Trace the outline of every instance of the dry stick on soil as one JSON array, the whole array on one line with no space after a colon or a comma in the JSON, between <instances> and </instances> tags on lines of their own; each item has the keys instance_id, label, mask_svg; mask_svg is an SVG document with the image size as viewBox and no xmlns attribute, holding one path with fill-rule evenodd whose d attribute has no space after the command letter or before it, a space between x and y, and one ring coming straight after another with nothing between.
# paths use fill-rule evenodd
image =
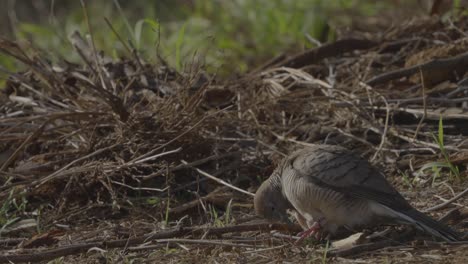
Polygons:
<instances>
[{"instance_id":1,"label":"dry stick on soil","mask_svg":"<svg viewBox=\"0 0 468 264\"><path fill-rule=\"evenodd\" d=\"M133 162L137 161L154 154L155 153L159 150L165 147L174 142L191 131L195 128L199 126L202 122L209 118L227 110L233 106L228 106L228 107L221 109L220 110L210 114L206 115L205 115L197 122L185 131L174 138L163 144L155 149L148 152L128 162Z\"/></svg>"},{"instance_id":2,"label":"dry stick on soil","mask_svg":"<svg viewBox=\"0 0 468 264\"><path fill-rule=\"evenodd\" d=\"M53 87L58 88L62 88L62 84L55 77L55 75L48 63L46 64L39 58L37 56L33 57L28 56L21 46L14 42L3 39L0 39L0 52L12 57L21 62L25 64L36 76L40 80L51 90L54 90Z\"/></svg>"},{"instance_id":3,"label":"dry stick on soil","mask_svg":"<svg viewBox=\"0 0 468 264\"><path fill-rule=\"evenodd\" d=\"M300 145L308 147L315 146L316 144L309 143L307 142L299 141L294 139L288 138L284 136L278 134L272 131L270 131L276 138L282 141L287 141Z\"/></svg>"},{"instance_id":4,"label":"dry stick on soil","mask_svg":"<svg viewBox=\"0 0 468 264\"><path fill-rule=\"evenodd\" d=\"M206 201L209 201L218 194L219 194L219 190L214 190L214 191L202 197L198 197L194 200L184 203L179 206L169 209L169 213L172 217L180 215L187 212L189 210L196 207L197 205L201 204Z\"/></svg>"},{"instance_id":5,"label":"dry stick on soil","mask_svg":"<svg viewBox=\"0 0 468 264\"><path fill-rule=\"evenodd\" d=\"M182 185L178 185L177 187L173 188L170 189L170 193L175 193L181 190L186 190L190 187L194 185L196 185L209 180L211 179L207 178L201 178L203 179L198 179ZM212 174L216 177L228 171L238 169L240 163L235 161L230 163L226 166L224 166L216 170L217 171ZM166 194L167 195L169 193L165 193L162 195ZM176 207L177 208L172 208L174 209L178 208ZM197 201L199 201L198 198Z\"/></svg>"},{"instance_id":6,"label":"dry stick on soil","mask_svg":"<svg viewBox=\"0 0 468 264\"><path fill-rule=\"evenodd\" d=\"M425 85L424 78L422 70L420 70L420 75L422 87L422 91L423 107L423 114L418 124L414 134L413 139L414 140L417 138L419 131L427 115L427 106L426 102Z\"/></svg>"},{"instance_id":7,"label":"dry stick on soil","mask_svg":"<svg viewBox=\"0 0 468 264\"><path fill-rule=\"evenodd\" d=\"M405 245L405 241L408 241L413 238L415 234L415 230L411 228L406 230L402 233L398 234L397 237L392 239L383 237L384 240L362 244L356 245L349 248L330 250L327 255L334 257L340 257L355 256L360 254L364 254L376 251L377 250L394 246L400 246ZM375 235L385 235L387 234L386 230Z\"/></svg>"},{"instance_id":8,"label":"dry stick on soil","mask_svg":"<svg viewBox=\"0 0 468 264\"><path fill-rule=\"evenodd\" d=\"M387 134L388 130L388 126L390 113L390 109L389 105L384 96L380 95L383 100L386 106L386 114L384 126L384 130L382 134L381 141L376 151L373 156L370 160L371 162L375 160L378 154L382 149L386 141Z\"/></svg>"},{"instance_id":9,"label":"dry stick on soil","mask_svg":"<svg viewBox=\"0 0 468 264\"><path fill-rule=\"evenodd\" d=\"M132 52L130 48L129 48L127 44L121 37L117 32L110 22L107 17L104 17L104 19L106 23L111 30L117 38L127 51L130 54L132 54Z\"/></svg>"},{"instance_id":10,"label":"dry stick on soil","mask_svg":"<svg viewBox=\"0 0 468 264\"><path fill-rule=\"evenodd\" d=\"M220 201L219 197L221 189L228 189L224 185L223 187L217 188L213 191L202 197L197 197L196 199L182 204L169 210L169 214L173 217L175 215L180 215L185 213L193 208L194 208L200 204L203 206L203 202L207 201L214 203L219 203ZM238 164L236 163L217 169L213 176L217 176L226 172L226 171L238 168ZM200 184L203 180L209 180L209 178L204 178L178 187L170 190L173 193L180 190L186 189L192 185L196 184ZM228 201L233 198L231 196L226 198L224 204L228 203Z\"/></svg>"},{"instance_id":11,"label":"dry stick on soil","mask_svg":"<svg viewBox=\"0 0 468 264\"><path fill-rule=\"evenodd\" d=\"M365 50L374 47L379 43L364 39L342 39L344 40L339 40L332 43L326 44L314 49L309 50L295 56L283 62L278 66L281 66L295 68L299 68L316 63L321 60L326 58L336 56L348 52L355 50Z\"/></svg>"},{"instance_id":12,"label":"dry stick on soil","mask_svg":"<svg viewBox=\"0 0 468 264\"><path fill-rule=\"evenodd\" d=\"M213 240L193 239L187 239L172 238L168 239L160 239L153 242L158 243L178 243L197 244L208 245L221 246L242 247L248 247L252 248L253 246L252 244L248 244L234 243L228 242L221 240Z\"/></svg>"},{"instance_id":13,"label":"dry stick on soil","mask_svg":"<svg viewBox=\"0 0 468 264\"><path fill-rule=\"evenodd\" d=\"M37 252L7 255L4 251L0 256L0 263L40 261L49 260L64 256L84 253L85 252L92 248L104 248L108 249L113 248L121 248L129 245L133 245L142 243L149 239L155 239L179 236L187 233L187 231L180 229L176 229L157 233L159 234L148 235L141 237L126 239L88 243L65 246L53 249L45 250Z\"/></svg>"},{"instance_id":14,"label":"dry stick on soil","mask_svg":"<svg viewBox=\"0 0 468 264\"><path fill-rule=\"evenodd\" d=\"M27 144L41 135L45 127L50 123L60 118L62 118L70 116L83 116L96 115L100 115L100 113L93 113L87 112L85 113L60 113L52 114L49 119L44 122L35 132L26 138L23 142L8 159L8 160L4 162L4 163L0 169L0 171L4 171L17 156L20 152Z\"/></svg>"},{"instance_id":15,"label":"dry stick on soil","mask_svg":"<svg viewBox=\"0 0 468 264\"><path fill-rule=\"evenodd\" d=\"M282 244L284 245L270 247L266 248L262 248L257 250L253 250L242 252L242 254L247 254L258 253L268 251L280 249L286 247L286 244Z\"/></svg>"},{"instance_id":16,"label":"dry stick on soil","mask_svg":"<svg viewBox=\"0 0 468 264\"><path fill-rule=\"evenodd\" d=\"M102 66L99 60L95 43L92 29L90 25L89 20L86 2L84 0L80 0L84 15L85 21L87 26L91 41L92 53L97 71L98 71L98 76L101 82L102 88L98 85L94 85L100 89L104 94L107 102L111 107L119 116L122 121L126 122L130 115L130 114L125 107L122 100L118 97L113 94L109 91L109 87L113 87L111 83L105 74L103 74Z\"/></svg>"},{"instance_id":17,"label":"dry stick on soil","mask_svg":"<svg viewBox=\"0 0 468 264\"><path fill-rule=\"evenodd\" d=\"M193 235L197 235L206 234L205 236L210 235L219 235L227 233L237 233L253 231L258 231L267 232L275 230L286 232L286 231L296 233L303 230L299 226L295 225L292 226L290 225L279 223L271 223L263 221L257 221L247 224L237 225L233 226L229 226L213 228L207 227L193 227L187 228Z\"/></svg>"},{"instance_id":18,"label":"dry stick on soil","mask_svg":"<svg viewBox=\"0 0 468 264\"><path fill-rule=\"evenodd\" d=\"M442 242L428 241L425 241L424 240L425 246L430 247L438 246L437 247L444 246L453 245L451 246L463 245L467 245L468 243L468 241L464 241L446 242Z\"/></svg>"},{"instance_id":19,"label":"dry stick on soil","mask_svg":"<svg viewBox=\"0 0 468 264\"><path fill-rule=\"evenodd\" d=\"M336 128L334 129L345 136L349 137L368 146L372 148L372 149L376 149L376 148L373 144L369 142L364 139L357 137L350 133L346 132L339 128Z\"/></svg>"},{"instance_id":20,"label":"dry stick on soil","mask_svg":"<svg viewBox=\"0 0 468 264\"><path fill-rule=\"evenodd\" d=\"M446 59L437 59L429 61L429 62L417 65L407 68L393 71L379 75L367 81L366 80L366 84L373 86L393 80L412 75L420 71L424 72L428 71L445 70L449 68L454 69L463 66L468 66L468 52L465 53Z\"/></svg>"},{"instance_id":21,"label":"dry stick on soil","mask_svg":"<svg viewBox=\"0 0 468 264\"><path fill-rule=\"evenodd\" d=\"M445 224L449 223L451 221L456 225L460 224L462 221L468 218L468 209L462 210L458 207L449 211L442 216L438 218L438 221ZM466 233L467 234L468 236L468 233Z\"/></svg>"},{"instance_id":22,"label":"dry stick on soil","mask_svg":"<svg viewBox=\"0 0 468 264\"><path fill-rule=\"evenodd\" d=\"M27 238L3 238L5 239L0 239L0 246L3 247L8 247L15 246L21 243L22 242L27 240Z\"/></svg>"},{"instance_id":23,"label":"dry stick on soil","mask_svg":"<svg viewBox=\"0 0 468 264\"><path fill-rule=\"evenodd\" d=\"M122 248L144 243L153 240L158 240L184 236L188 234L199 235L207 233L210 235L219 235L227 233L241 232L258 231L266 232L272 230L291 230L292 232L297 231L297 228L293 229L289 226L284 224L256 223L214 228L199 227L179 228L133 238L108 241L107 240L89 243L76 244L52 249L41 249L38 253L31 250L23 250L29 253L15 254L8 254L4 251L0 251L0 263L42 261L51 260L59 257L84 253L93 248L101 248L105 249Z\"/></svg>"},{"instance_id":24,"label":"dry stick on soil","mask_svg":"<svg viewBox=\"0 0 468 264\"><path fill-rule=\"evenodd\" d=\"M436 149L439 149L439 146L437 144L423 141L421 140L413 139L407 136L401 134L397 131L393 129L390 129L389 132L392 135L408 142L416 145L416 144ZM369 122L369 128L370 130L375 132L376 133L382 133L381 129L374 127ZM458 148L450 146L445 146L445 149L457 151L461 151Z\"/></svg>"},{"instance_id":25,"label":"dry stick on soil","mask_svg":"<svg viewBox=\"0 0 468 264\"><path fill-rule=\"evenodd\" d=\"M92 157L99 154L103 152L111 149L121 144L122 143L117 143L110 146L103 148L97 150L89 154L75 160L66 165L60 169L49 175L45 177L35 181L31 183L32 186L37 185L36 187L38 187L53 179L54 179L60 176L60 173L77 163Z\"/></svg>"},{"instance_id":26,"label":"dry stick on soil","mask_svg":"<svg viewBox=\"0 0 468 264\"><path fill-rule=\"evenodd\" d=\"M337 250L332 250L328 251L327 256L334 257L344 257L348 256L355 255L366 252L373 251L391 246L394 246L402 244L401 243L391 240L382 240L384 241L380 241L373 243L368 243L354 246L350 248L343 249Z\"/></svg>"},{"instance_id":27,"label":"dry stick on soil","mask_svg":"<svg viewBox=\"0 0 468 264\"><path fill-rule=\"evenodd\" d=\"M12 154L4 163L0 168L0 171L5 171L8 166L9 166L11 162L13 162L15 158L19 155L20 152L25 146L36 138L40 136L42 133L47 124L49 124L52 119L48 119L50 120L45 121L36 131L29 136L23 142Z\"/></svg>"},{"instance_id":28,"label":"dry stick on soil","mask_svg":"<svg viewBox=\"0 0 468 264\"><path fill-rule=\"evenodd\" d=\"M460 108L459 113L450 113L449 111L445 112L445 109L441 109L441 111L427 111L427 115L426 115L425 119L435 120L439 120L442 115L443 120L454 119L468 119L468 111L461 109ZM397 111L406 113L411 114L416 116L420 116L424 115L424 110L418 109L412 109L400 107L399 107L391 109L394 111ZM366 106L363 108L370 109L378 109L381 107L377 106ZM346 103L342 105L344 105L348 106L351 104L347 103ZM463 101L468 101L466 97Z\"/></svg>"},{"instance_id":29,"label":"dry stick on soil","mask_svg":"<svg viewBox=\"0 0 468 264\"><path fill-rule=\"evenodd\" d=\"M467 209L468 211L468 206L464 204L462 204L458 202L453 202L452 204L459 207L460 208ZM447 199L444 198L439 195L434 195L434 197L442 201L443 202L447 202Z\"/></svg>"},{"instance_id":30,"label":"dry stick on soil","mask_svg":"<svg viewBox=\"0 0 468 264\"><path fill-rule=\"evenodd\" d=\"M1 118L0 120L1 120L3 124L8 124L6 123L11 122L12 125L8 128L0 132L0 136L2 136L15 129L25 125L32 125L27 123L48 117L47 115L40 115L38 116L31 116L26 118L20 117L11 117Z\"/></svg>"},{"instance_id":31,"label":"dry stick on soil","mask_svg":"<svg viewBox=\"0 0 468 264\"><path fill-rule=\"evenodd\" d=\"M385 97L379 93L375 91L374 90L373 88L368 85L364 83L360 82L360 86L361 85L367 88L366 91L370 90L375 92L381 97L385 104L386 108L386 115L385 119L384 128L381 138L381 141L376 151L373 156L370 160L372 163L377 157L378 153L382 150L386 140L388 128L389 119L390 115L390 107Z\"/></svg>"},{"instance_id":32,"label":"dry stick on soil","mask_svg":"<svg viewBox=\"0 0 468 264\"><path fill-rule=\"evenodd\" d=\"M157 188L141 187L136 187L132 186L119 182L112 180L110 180L110 182L124 187L128 188L132 190L145 191L151 191L162 192L166 191L169 187L166 186L165 188L161 189Z\"/></svg>"},{"instance_id":33,"label":"dry stick on soil","mask_svg":"<svg viewBox=\"0 0 468 264\"><path fill-rule=\"evenodd\" d=\"M425 212L429 212L438 210L442 209L446 207L457 200L461 198L468 193L468 188L466 188L466 189L447 201L440 204L432 207L422 211Z\"/></svg>"},{"instance_id":34,"label":"dry stick on soil","mask_svg":"<svg viewBox=\"0 0 468 264\"><path fill-rule=\"evenodd\" d=\"M442 115L443 120L454 119L468 119L468 111L461 108L457 108L457 112L450 111L450 108L439 108L436 110L432 110L428 109L426 119L435 120L439 120ZM464 102L468 101L468 98L463 98L450 99L440 98L427 98L425 102L444 103L451 104ZM392 111L396 111L411 114L416 116L420 116L424 115L424 109L413 109L402 107L392 107ZM397 103L401 106L400 102L407 103L418 103L424 100L421 98L411 98L409 99L392 99L387 101L390 103ZM361 108L372 110L380 110L381 106L373 105L375 106L369 106L368 103L364 103L360 102L359 104ZM333 103L334 106L341 107L345 107L354 106L349 102L343 102L339 102Z\"/></svg>"},{"instance_id":35,"label":"dry stick on soil","mask_svg":"<svg viewBox=\"0 0 468 264\"><path fill-rule=\"evenodd\" d=\"M198 172L198 173L215 181L232 189L242 193L245 194L246 194L252 197L254 196L254 194L244 190L232 185L221 179L217 178L212 175L197 168L193 167L190 167L193 169ZM182 163L186 165L188 165L188 162L181 160Z\"/></svg>"},{"instance_id":36,"label":"dry stick on soil","mask_svg":"<svg viewBox=\"0 0 468 264\"><path fill-rule=\"evenodd\" d=\"M452 98L448 95L444 95L440 97L431 97L427 96L424 98L420 97L408 98L393 99L389 100L389 102L394 103L396 103L401 107L408 104L415 103L419 103L424 101L431 103L437 103L441 105L439 106L452 106L457 103L460 103L468 101L468 98L466 97ZM461 89L458 91L462 91L467 89Z\"/></svg>"},{"instance_id":37,"label":"dry stick on soil","mask_svg":"<svg viewBox=\"0 0 468 264\"><path fill-rule=\"evenodd\" d=\"M25 78L18 74L12 73L5 70L0 66L0 71L4 72L9 74L11 78L15 79L22 84L20 85L33 93L37 95L41 98L45 98L45 99L53 104L54 104L65 109L73 109L72 105L67 105L58 101L58 100L53 99L49 96L36 90L32 86L28 84L28 82Z\"/></svg>"},{"instance_id":38,"label":"dry stick on soil","mask_svg":"<svg viewBox=\"0 0 468 264\"><path fill-rule=\"evenodd\" d=\"M260 72L267 69L272 67L280 63L286 59L286 55L285 54L281 54L269 60L258 67L249 72L249 75L252 76L256 75Z\"/></svg>"},{"instance_id":39,"label":"dry stick on soil","mask_svg":"<svg viewBox=\"0 0 468 264\"><path fill-rule=\"evenodd\" d=\"M101 83L104 87L97 85L90 79L77 72L72 72L72 75L78 79L84 80L86 84L96 91L102 95L104 100L111 108L116 114L118 114L122 121L125 121L130 115L124 106L123 102L120 97L116 96L106 88L107 84L104 82L107 80L101 79ZM101 69L95 69L92 65L89 56L92 60L92 52L87 45L87 44L82 38L79 32L76 31L70 36L73 46L80 57L88 67L91 72L95 75L100 75Z\"/></svg>"},{"instance_id":40,"label":"dry stick on soil","mask_svg":"<svg viewBox=\"0 0 468 264\"><path fill-rule=\"evenodd\" d=\"M166 244L179 243L188 244L209 245L227 247L239 247L258 248L259 246L254 245L250 244L240 243L234 243L227 241L229 242L222 240L214 240L192 239L181 239L174 238L170 239L163 239L154 241L153 243ZM128 248L128 250L134 251L151 250L159 248L160 248L164 245L144 245L146 246ZM258 244L259 241L253 241Z\"/></svg>"},{"instance_id":41,"label":"dry stick on soil","mask_svg":"<svg viewBox=\"0 0 468 264\"><path fill-rule=\"evenodd\" d=\"M144 69L144 68L139 57L137 53L137 51L133 46L129 40L130 45L132 45L132 49L125 43L121 37L114 28L110 22L105 16L104 19L109 28L111 29L114 34L121 43L124 46L128 53L133 55L135 61L137 62L138 68L140 71Z\"/></svg>"},{"instance_id":42,"label":"dry stick on soil","mask_svg":"<svg viewBox=\"0 0 468 264\"><path fill-rule=\"evenodd\" d=\"M115 166L115 165L112 166L108 169L104 170L104 172L109 173L117 170L121 170L121 169L130 167L135 165L141 163L168 155L180 152L182 149L182 147L179 147L179 148L161 153L156 154L152 156L140 159L141 160L136 160L124 163L125 164Z\"/></svg>"},{"instance_id":43,"label":"dry stick on soil","mask_svg":"<svg viewBox=\"0 0 468 264\"><path fill-rule=\"evenodd\" d=\"M182 149L182 147L179 147L179 148L172 150L161 153L151 156L137 160L128 163L123 165L124 166L130 166L132 165L141 163L146 161L155 159L160 157L163 156L170 154L176 153L181 151Z\"/></svg>"},{"instance_id":44,"label":"dry stick on soil","mask_svg":"<svg viewBox=\"0 0 468 264\"><path fill-rule=\"evenodd\" d=\"M86 3L84 0L80 0L81 5L82 7L85 20L88 30L90 37L91 42L92 52L94 56L94 60L96 68L99 74L99 76L102 82L104 83L104 81L102 71L97 54L97 52L94 40L93 33L92 29L89 22L87 7Z\"/></svg>"},{"instance_id":45,"label":"dry stick on soil","mask_svg":"<svg viewBox=\"0 0 468 264\"><path fill-rule=\"evenodd\" d=\"M88 44L83 38L79 32L79 31L75 30L69 37L69 39L72 45L78 53L78 54L89 69L92 73L97 75L94 68L91 63L93 59L92 55L92 51L89 47Z\"/></svg>"},{"instance_id":46,"label":"dry stick on soil","mask_svg":"<svg viewBox=\"0 0 468 264\"><path fill-rule=\"evenodd\" d=\"M219 155L214 155L198 160L191 162L187 164L180 164L174 167L170 168L168 169L170 170L163 169L152 174L140 177L141 179L146 180L156 177L168 172L172 172L184 169L187 169L196 166L198 166L211 161L219 160L238 155L240 155L240 152L231 152Z\"/></svg>"}]
</instances>

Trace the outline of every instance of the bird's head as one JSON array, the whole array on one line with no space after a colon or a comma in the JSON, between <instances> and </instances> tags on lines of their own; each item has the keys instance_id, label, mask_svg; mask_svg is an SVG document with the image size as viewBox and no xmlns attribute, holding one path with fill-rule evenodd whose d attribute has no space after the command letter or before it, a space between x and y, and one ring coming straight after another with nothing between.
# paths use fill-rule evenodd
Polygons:
<instances>
[{"instance_id":1,"label":"bird's head","mask_svg":"<svg viewBox=\"0 0 468 264\"><path fill-rule=\"evenodd\" d=\"M275 184L269 179L264 182L259 188L256 193L254 199L254 207L257 215L261 216L269 220L275 221L279 221L284 222L290 224L291 222L288 217L287 210L292 208L292 206L288 200L284 196L281 190L281 186L279 184Z\"/></svg>"}]
</instances>

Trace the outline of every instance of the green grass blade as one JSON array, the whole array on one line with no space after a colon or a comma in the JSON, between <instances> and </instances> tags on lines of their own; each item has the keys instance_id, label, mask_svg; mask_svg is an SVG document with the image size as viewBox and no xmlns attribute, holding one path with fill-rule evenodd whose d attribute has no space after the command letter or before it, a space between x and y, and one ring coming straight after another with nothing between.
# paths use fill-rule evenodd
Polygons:
<instances>
[{"instance_id":1,"label":"green grass blade","mask_svg":"<svg viewBox=\"0 0 468 264\"><path fill-rule=\"evenodd\" d=\"M443 152L444 150L443 151L444 148L444 139L443 124L442 117L441 115L439 120L438 135L438 142L440 147Z\"/></svg>"},{"instance_id":2,"label":"green grass blade","mask_svg":"<svg viewBox=\"0 0 468 264\"><path fill-rule=\"evenodd\" d=\"M180 71L182 67L181 56L181 50L184 39L185 33L186 23L184 23L178 33L176 44L176 68L179 72Z\"/></svg>"},{"instance_id":3,"label":"green grass blade","mask_svg":"<svg viewBox=\"0 0 468 264\"><path fill-rule=\"evenodd\" d=\"M139 49L141 41L141 36L143 25L145 22L145 20L144 19L140 19L135 25L134 34L134 38L136 45L137 49Z\"/></svg>"}]
</instances>

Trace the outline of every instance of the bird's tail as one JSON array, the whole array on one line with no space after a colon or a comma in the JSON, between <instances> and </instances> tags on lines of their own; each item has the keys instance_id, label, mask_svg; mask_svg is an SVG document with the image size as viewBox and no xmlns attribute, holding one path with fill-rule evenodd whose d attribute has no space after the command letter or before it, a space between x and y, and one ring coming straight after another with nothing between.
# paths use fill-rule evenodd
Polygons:
<instances>
[{"instance_id":1,"label":"bird's tail","mask_svg":"<svg viewBox=\"0 0 468 264\"><path fill-rule=\"evenodd\" d=\"M462 235L458 232L447 226L433 219L425 214L414 209L410 209L410 210L403 212L398 213L402 220L409 223L426 232L427 232L436 237L438 237L446 241L462 241Z\"/></svg>"}]
</instances>

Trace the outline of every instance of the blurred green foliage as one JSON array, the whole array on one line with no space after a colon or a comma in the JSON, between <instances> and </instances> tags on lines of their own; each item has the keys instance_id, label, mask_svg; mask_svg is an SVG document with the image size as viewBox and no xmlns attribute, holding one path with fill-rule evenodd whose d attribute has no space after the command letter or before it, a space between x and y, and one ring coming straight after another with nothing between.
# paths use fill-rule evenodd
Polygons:
<instances>
[{"instance_id":1,"label":"blurred green foliage","mask_svg":"<svg viewBox=\"0 0 468 264\"><path fill-rule=\"evenodd\" d=\"M137 49L142 57L149 62L155 62L159 56L179 70L189 63L203 65L210 71L225 74L242 72L285 51L300 50L314 45L306 36L311 37L322 42L332 40L335 36L332 25L336 20L346 24L346 17L333 15L337 10L343 11L352 10L353 16L370 16L385 8L391 1L377 1L339 0L335 1L319 0L203 0L196 1L178 0L141 1L114 1L87 1L87 10L94 40L98 49L104 50L106 54L116 57L130 56L124 46L103 20L107 18L126 44ZM13 37L19 40L26 39L47 53L47 58L52 60L65 59L72 61L79 61L79 57L72 49L67 37L76 29L84 35L89 32L84 17L84 11L78 1L34 1L44 3L43 11L38 13L28 12L35 18L19 19L12 26ZM14 62L10 58L0 57L0 64L9 69L16 69Z\"/></svg>"}]
</instances>

